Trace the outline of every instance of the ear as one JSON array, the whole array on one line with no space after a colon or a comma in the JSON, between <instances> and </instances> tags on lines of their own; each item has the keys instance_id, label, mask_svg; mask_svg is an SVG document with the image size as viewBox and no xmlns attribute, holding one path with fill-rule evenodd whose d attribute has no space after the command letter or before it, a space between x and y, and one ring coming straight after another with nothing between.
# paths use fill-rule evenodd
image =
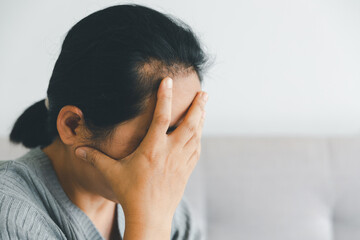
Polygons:
<instances>
[{"instance_id":1,"label":"ear","mask_svg":"<svg viewBox=\"0 0 360 240\"><path fill-rule=\"evenodd\" d=\"M84 120L82 111L78 108L76 106L66 105L60 111L57 118L57 128L60 138L65 145L76 145L80 142L82 141L84 134Z\"/></svg>"}]
</instances>

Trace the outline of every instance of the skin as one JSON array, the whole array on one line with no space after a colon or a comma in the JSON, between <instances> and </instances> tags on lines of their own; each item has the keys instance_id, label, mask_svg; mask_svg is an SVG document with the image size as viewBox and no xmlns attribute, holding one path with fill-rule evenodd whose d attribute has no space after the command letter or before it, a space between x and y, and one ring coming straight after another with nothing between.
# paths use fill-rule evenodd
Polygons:
<instances>
[{"instance_id":1,"label":"skin","mask_svg":"<svg viewBox=\"0 0 360 240\"><path fill-rule=\"evenodd\" d=\"M181 139L175 136L187 135L176 129L173 133L168 131L169 127L182 126L185 118L187 123L191 121L199 122L200 113L196 113L197 119L187 117L189 110L196 98L200 98L202 92L200 83L197 74L193 72L172 76L173 82L172 90L160 89L157 95L150 99L146 111L135 118L118 125L110 139L103 142L98 149L87 148L87 158L90 162L83 160L75 149L86 146L91 146L95 144L88 141L89 133L84 124L83 114L80 109L74 106L64 106L58 114L57 125L59 136L53 143L43 149L43 150L51 160L61 185L70 200L76 205L88 216L105 239L111 239L116 231L115 203L121 203L125 212L126 226L125 234L128 239L142 239L138 226L147 228L149 221L156 223L150 229L157 229L157 239L161 239L159 233L163 229L164 239L169 239L172 216L177 205L170 202L178 203L183 192L185 185L195 164L186 169L187 176L184 181L180 181L177 199L170 199L166 204L171 205L170 210L162 214L159 207L158 217L167 221L153 221L154 213L149 213L147 208L142 206L139 197L139 193L133 194L125 194L119 190L120 186L116 177L125 175L136 176L135 170L120 171L120 165L111 165L111 164L128 161L140 163L150 159L143 154L139 154L139 148L143 153L148 149L155 149L145 142L154 142L161 137L175 135L173 144L181 143ZM199 137L202 133L198 130L196 141L190 141L188 158L196 162L200 152ZM166 90L171 93L170 101L166 111L166 104L160 105L159 97L166 96ZM161 124L154 120L156 114L163 117L167 114L168 122L161 121ZM162 135L156 135L160 130L161 125L163 130ZM198 154L195 158L193 153L196 149ZM111 173L112 177L109 177L110 169L116 171ZM198 128L202 128L202 124L197 124ZM148 230L145 235L150 237ZM184 161L178 157L173 158ZM125 185L120 189L126 189ZM152 136L148 133L152 131ZM172 145L173 149L177 145ZM125 199L123 195L128 195Z\"/></svg>"}]
</instances>

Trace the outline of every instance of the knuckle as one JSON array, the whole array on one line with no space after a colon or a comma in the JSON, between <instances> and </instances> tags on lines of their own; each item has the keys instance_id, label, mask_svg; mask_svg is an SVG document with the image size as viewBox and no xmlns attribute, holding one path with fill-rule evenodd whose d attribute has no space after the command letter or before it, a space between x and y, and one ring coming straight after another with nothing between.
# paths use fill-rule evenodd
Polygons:
<instances>
[{"instance_id":1,"label":"knuckle","mask_svg":"<svg viewBox=\"0 0 360 240\"><path fill-rule=\"evenodd\" d=\"M86 158L85 156L86 160L87 160L92 162L94 158L94 151L90 149L91 150L87 150L86 153Z\"/></svg>"},{"instance_id":2,"label":"knuckle","mask_svg":"<svg viewBox=\"0 0 360 240\"><path fill-rule=\"evenodd\" d=\"M91 150L88 155L88 159L93 166L95 166L96 163L99 157L99 153L93 150Z\"/></svg>"},{"instance_id":3,"label":"knuckle","mask_svg":"<svg viewBox=\"0 0 360 240\"><path fill-rule=\"evenodd\" d=\"M191 142L191 144L195 147L199 147L199 146L201 143L201 139L200 138L196 136L196 134L192 137Z\"/></svg>"},{"instance_id":4,"label":"knuckle","mask_svg":"<svg viewBox=\"0 0 360 240\"><path fill-rule=\"evenodd\" d=\"M169 91L167 91L159 93L159 97L165 100L166 101L171 101L172 95L173 94Z\"/></svg>"},{"instance_id":5,"label":"knuckle","mask_svg":"<svg viewBox=\"0 0 360 240\"><path fill-rule=\"evenodd\" d=\"M166 125L170 124L171 119L169 118L171 117L161 114L159 114L159 115L155 117L155 119L156 123L162 125Z\"/></svg>"},{"instance_id":6,"label":"knuckle","mask_svg":"<svg viewBox=\"0 0 360 240\"><path fill-rule=\"evenodd\" d=\"M187 122L184 127L185 127L185 128L187 132L195 134L196 130L196 127L193 123Z\"/></svg>"},{"instance_id":7,"label":"knuckle","mask_svg":"<svg viewBox=\"0 0 360 240\"><path fill-rule=\"evenodd\" d=\"M197 128L199 129L194 133L194 137L199 141L201 140L202 135L200 129L201 131L201 128Z\"/></svg>"},{"instance_id":8,"label":"knuckle","mask_svg":"<svg viewBox=\"0 0 360 240\"><path fill-rule=\"evenodd\" d=\"M144 155L148 161L153 162L154 160L158 158L158 151L155 149L153 148L149 148L144 151Z\"/></svg>"},{"instance_id":9,"label":"knuckle","mask_svg":"<svg viewBox=\"0 0 360 240\"><path fill-rule=\"evenodd\" d=\"M204 111L205 109L205 104L204 100L200 98L200 100L199 98L197 102L198 104L198 105L201 109L202 110Z\"/></svg>"},{"instance_id":10,"label":"knuckle","mask_svg":"<svg viewBox=\"0 0 360 240\"><path fill-rule=\"evenodd\" d=\"M205 105L201 100L199 106L202 111L205 111Z\"/></svg>"}]
</instances>

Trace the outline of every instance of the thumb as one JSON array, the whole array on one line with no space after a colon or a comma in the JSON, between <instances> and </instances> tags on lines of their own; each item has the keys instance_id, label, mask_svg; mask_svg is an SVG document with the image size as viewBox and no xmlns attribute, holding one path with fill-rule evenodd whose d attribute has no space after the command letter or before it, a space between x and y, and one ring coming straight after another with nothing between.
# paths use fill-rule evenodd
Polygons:
<instances>
[{"instance_id":1,"label":"thumb","mask_svg":"<svg viewBox=\"0 0 360 240\"><path fill-rule=\"evenodd\" d=\"M85 161L90 163L91 164L97 169L108 179L112 175L111 173L114 169L119 167L120 165L118 161L95 149L94 148L86 147L78 147L75 151L75 155Z\"/></svg>"}]
</instances>

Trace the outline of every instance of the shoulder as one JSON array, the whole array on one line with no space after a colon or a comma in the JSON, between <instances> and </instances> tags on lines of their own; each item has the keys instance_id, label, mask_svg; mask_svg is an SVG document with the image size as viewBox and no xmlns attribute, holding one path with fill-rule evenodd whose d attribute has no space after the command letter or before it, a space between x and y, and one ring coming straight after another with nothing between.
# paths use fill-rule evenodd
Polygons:
<instances>
[{"instance_id":1,"label":"shoulder","mask_svg":"<svg viewBox=\"0 0 360 240\"><path fill-rule=\"evenodd\" d=\"M21 198L17 198L13 196L7 195L6 193L0 192L0 239L4 240L11 239L27 239L31 240L44 239L66 239L58 227L53 223L49 217L40 210Z\"/></svg>"},{"instance_id":2,"label":"shoulder","mask_svg":"<svg viewBox=\"0 0 360 240\"><path fill-rule=\"evenodd\" d=\"M171 239L174 240L186 239L193 240L200 240L204 239L204 234L200 228L200 227L197 220L194 215L190 206L186 198L184 197L183 197L178 206L175 213L172 224L172 230Z\"/></svg>"},{"instance_id":3,"label":"shoulder","mask_svg":"<svg viewBox=\"0 0 360 240\"><path fill-rule=\"evenodd\" d=\"M20 162L13 160L6 161L0 162L0 194L19 199L22 199L31 202L36 202L35 196L36 192L36 188L38 187L40 182L35 172L32 171L27 165L22 162Z\"/></svg>"},{"instance_id":4,"label":"shoulder","mask_svg":"<svg viewBox=\"0 0 360 240\"><path fill-rule=\"evenodd\" d=\"M46 210L43 205L41 199L41 195L38 193L43 191L43 185L36 173L24 163L19 161L11 160L0 162L0 239L65 239L59 228L57 226L48 215Z\"/></svg>"}]
</instances>

